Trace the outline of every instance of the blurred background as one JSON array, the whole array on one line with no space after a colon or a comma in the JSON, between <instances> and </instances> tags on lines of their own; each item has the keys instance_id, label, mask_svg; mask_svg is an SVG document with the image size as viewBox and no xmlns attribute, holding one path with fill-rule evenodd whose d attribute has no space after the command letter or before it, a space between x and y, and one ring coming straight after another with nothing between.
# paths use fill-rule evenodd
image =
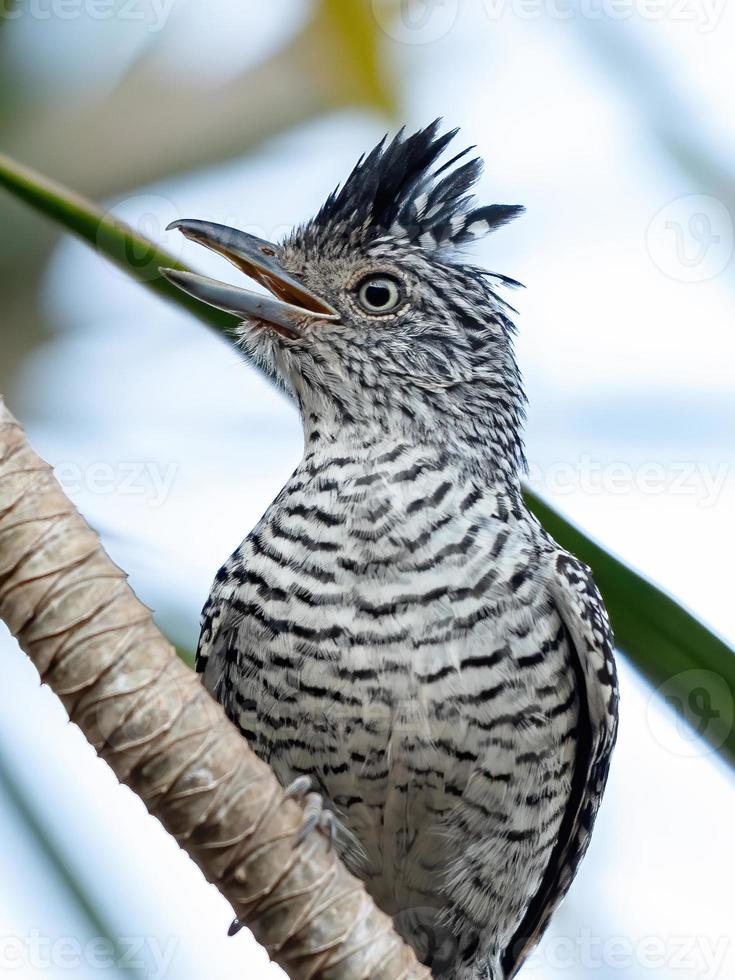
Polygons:
<instances>
[{"instance_id":1,"label":"blurred background","mask_svg":"<svg viewBox=\"0 0 735 980\"><path fill-rule=\"evenodd\" d=\"M229 223L271 239L310 215L361 154L387 130L423 125L440 115L486 158L482 200L526 204L527 215L477 247L477 261L526 283L510 300L518 307L518 349L530 400L527 440L531 484L569 518L683 602L729 641L735 642L732 559L735 548L735 263L732 250L735 209L735 8L724 0L269 0L4 0L0 20L0 129L5 152L89 196L206 273L222 273L220 261L163 229L183 215ZM166 632L186 651L196 645L198 616L214 572L255 522L299 460L301 431L294 410L219 337L128 279L95 253L3 193L0 197L1 390L28 433ZM226 938L231 910L134 797L97 758L0 625L0 973L20 977L264 978L282 976L246 932ZM527 978L726 978L735 975L733 920L732 770L672 714L665 692L653 692L623 660L621 735L606 799L587 861L545 940L521 973Z\"/></svg>"}]
</instances>

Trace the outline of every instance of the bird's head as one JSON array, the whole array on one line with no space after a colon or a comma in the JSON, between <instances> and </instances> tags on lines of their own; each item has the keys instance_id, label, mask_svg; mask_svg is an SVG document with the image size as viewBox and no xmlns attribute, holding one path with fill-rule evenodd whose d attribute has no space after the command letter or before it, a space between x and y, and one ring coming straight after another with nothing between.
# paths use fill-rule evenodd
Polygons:
<instances>
[{"instance_id":1,"label":"bird's head","mask_svg":"<svg viewBox=\"0 0 735 980\"><path fill-rule=\"evenodd\" d=\"M170 226L219 253L268 289L268 296L190 273L164 270L176 285L203 301L242 317L241 340L244 349L295 394L301 409L307 438L325 440L395 438L441 441L515 473L524 461L520 434L524 400L512 346L510 308L497 296L497 286L517 283L467 264L462 253L471 240L500 227L523 210L517 206L478 206L469 192L481 172L480 159L463 160L467 150L440 166L437 161L456 132L439 135L437 122L407 137L401 132L390 142L382 141L356 165L348 179L329 196L317 215L277 244L211 222L183 219Z\"/></svg>"}]
</instances>

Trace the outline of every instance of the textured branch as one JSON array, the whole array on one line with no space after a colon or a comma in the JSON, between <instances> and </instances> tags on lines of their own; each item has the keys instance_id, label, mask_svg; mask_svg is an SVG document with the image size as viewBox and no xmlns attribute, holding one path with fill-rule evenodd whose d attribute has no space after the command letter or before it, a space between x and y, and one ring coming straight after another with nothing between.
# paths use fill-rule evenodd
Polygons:
<instances>
[{"instance_id":1,"label":"textured branch","mask_svg":"<svg viewBox=\"0 0 735 980\"><path fill-rule=\"evenodd\" d=\"M295 849L292 842L302 819L301 807L285 797L273 773L255 755L193 673L181 663L127 583L125 574L108 559L97 537L64 494L48 466L29 446L22 430L0 400L0 614L36 666L42 678L62 700L70 716L121 780L133 789L227 899L269 954L293 978L346 980L426 980L431 976L392 930L391 920L374 906L361 883L351 876L317 832Z\"/></svg>"}]
</instances>

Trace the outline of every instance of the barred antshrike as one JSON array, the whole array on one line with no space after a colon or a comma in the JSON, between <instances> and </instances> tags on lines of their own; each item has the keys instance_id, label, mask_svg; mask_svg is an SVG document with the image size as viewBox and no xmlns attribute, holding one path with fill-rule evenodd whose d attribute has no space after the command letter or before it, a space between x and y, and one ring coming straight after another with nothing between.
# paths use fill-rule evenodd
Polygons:
<instances>
[{"instance_id":1,"label":"barred antshrike","mask_svg":"<svg viewBox=\"0 0 735 980\"><path fill-rule=\"evenodd\" d=\"M455 133L440 135L438 123L374 147L313 218L277 245L210 221L179 220L172 226L224 256L271 291L259 294L193 274L168 271L170 279L193 296L241 317L241 346L295 395L304 424L304 457L263 517L217 574L203 615L196 669L253 747L305 806L304 834L319 829L332 834L341 855L438 978L506 980L515 973L568 888L587 845L603 790L616 731L617 689L610 628L588 568L560 549L526 509L522 495L524 394L512 346L511 310L497 292L514 281L468 264L462 253L472 238L495 230L523 210L516 206L477 206L469 192L482 167L478 158L436 163Z\"/></svg>"}]
</instances>

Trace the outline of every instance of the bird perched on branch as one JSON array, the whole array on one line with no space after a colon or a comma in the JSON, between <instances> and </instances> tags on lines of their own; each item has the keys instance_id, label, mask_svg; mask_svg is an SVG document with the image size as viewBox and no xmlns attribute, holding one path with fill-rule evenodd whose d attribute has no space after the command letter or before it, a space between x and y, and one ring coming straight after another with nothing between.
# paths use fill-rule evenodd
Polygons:
<instances>
[{"instance_id":1,"label":"bird perched on branch","mask_svg":"<svg viewBox=\"0 0 735 980\"><path fill-rule=\"evenodd\" d=\"M328 198L317 215L278 244L199 219L173 222L187 236L220 253L269 290L267 296L190 273L167 271L170 280L205 302L239 315L241 346L294 394L303 420L305 453L285 487L218 573L203 611L196 669L258 754L268 761L291 794L304 799L304 834L321 829L333 835L340 854L438 978L506 980L514 975L568 888L587 846L607 775L617 724L617 691L612 639L604 607L586 566L559 548L527 510L522 497L524 393L512 346L511 310L498 291L515 282L470 265L464 255L471 240L499 228L523 210L516 206L478 206L470 192L482 165L462 152L442 165L439 160L455 133L440 134L438 124L379 143Z\"/></svg>"}]
</instances>

